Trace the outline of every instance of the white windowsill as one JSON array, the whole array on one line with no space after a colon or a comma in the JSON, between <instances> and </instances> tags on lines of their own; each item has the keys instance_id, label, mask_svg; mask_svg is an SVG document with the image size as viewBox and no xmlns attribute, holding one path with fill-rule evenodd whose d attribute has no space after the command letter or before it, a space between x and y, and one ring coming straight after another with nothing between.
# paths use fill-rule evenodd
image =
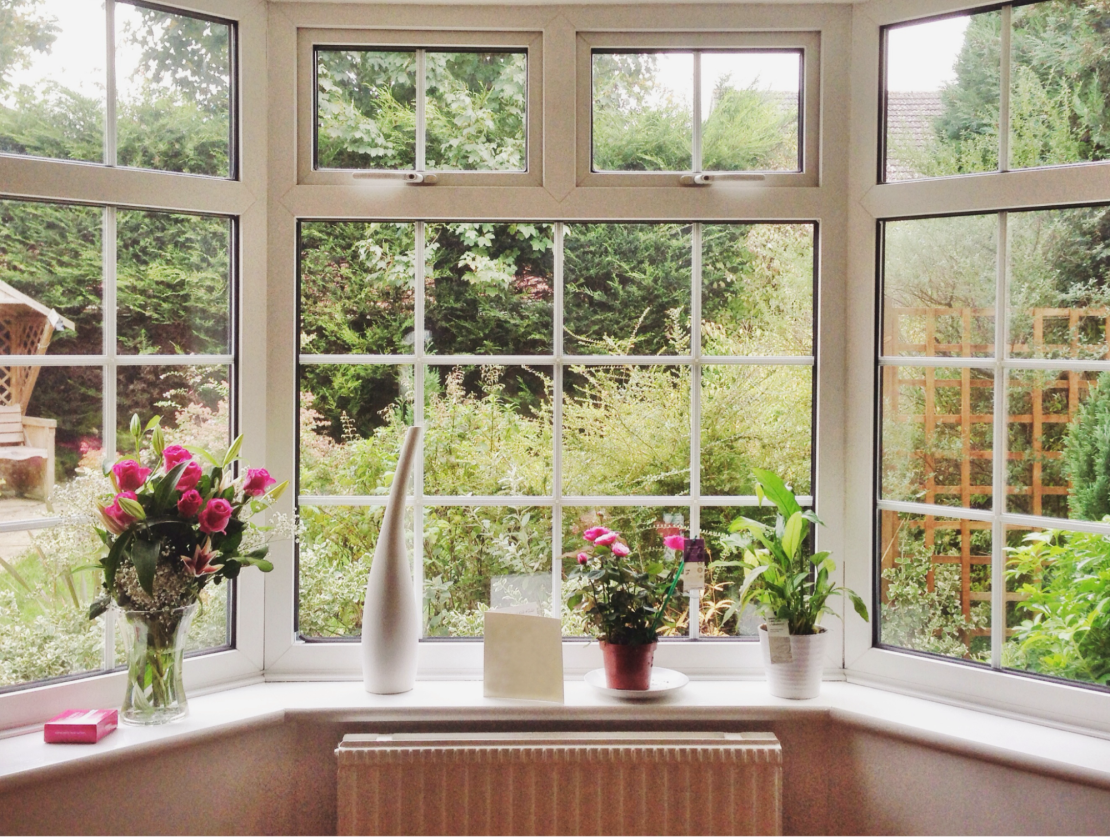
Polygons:
<instances>
[{"instance_id":1,"label":"white windowsill","mask_svg":"<svg viewBox=\"0 0 1110 837\"><path fill-rule=\"evenodd\" d=\"M0 740L0 792L30 782L59 778L97 762L109 762L289 720L384 723L411 721L452 723L509 722L525 727L536 722L584 722L609 721L666 723L831 720L953 752L1051 776L1110 789L1110 740L1084 735L845 682L824 682L821 697L804 702L770 698L764 682L695 681L669 700L648 703L624 702L594 693L583 681L567 681L565 705L483 698L481 681L420 681L412 692L393 696L368 695L358 682L290 682L251 685L192 698L189 718L160 728L122 727L96 745L46 745L40 731Z\"/></svg>"}]
</instances>

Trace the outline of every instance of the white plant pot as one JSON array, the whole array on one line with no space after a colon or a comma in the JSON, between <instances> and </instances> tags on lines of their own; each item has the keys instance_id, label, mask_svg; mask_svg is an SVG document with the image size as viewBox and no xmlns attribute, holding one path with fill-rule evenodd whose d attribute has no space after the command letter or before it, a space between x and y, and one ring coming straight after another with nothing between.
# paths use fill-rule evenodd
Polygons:
<instances>
[{"instance_id":1,"label":"white plant pot","mask_svg":"<svg viewBox=\"0 0 1110 837\"><path fill-rule=\"evenodd\" d=\"M769 637L765 625L760 625L759 632L761 653L771 694L776 697L791 699L810 699L819 696L828 633L822 628L818 634L790 636L792 661L788 663L771 663Z\"/></svg>"}]
</instances>

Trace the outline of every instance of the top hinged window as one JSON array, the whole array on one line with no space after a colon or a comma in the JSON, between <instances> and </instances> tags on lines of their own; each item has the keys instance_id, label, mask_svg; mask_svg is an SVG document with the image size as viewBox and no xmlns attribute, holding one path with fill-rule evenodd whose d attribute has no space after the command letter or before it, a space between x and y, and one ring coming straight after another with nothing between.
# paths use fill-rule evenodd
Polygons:
<instances>
[{"instance_id":1,"label":"top hinged window","mask_svg":"<svg viewBox=\"0 0 1110 837\"><path fill-rule=\"evenodd\" d=\"M364 32L301 30L302 101L313 102L307 125L301 124L301 183L345 183L354 178L399 177L412 180L432 173L440 180L470 183L494 182L509 185L530 185L540 175L538 107L529 107L529 101L538 101L539 36L456 33Z\"/></svg>"},{"instance_id":2,"label":"top hinged window","mask_svg":"<svg viewBox=\"0 0 1110 837\"><path fill-rule=\"evenodd\" d=\"M702 185L718 181L763 182L775 185L816 185L818 51L819 37L813 33L772 33L721 35L619 35L607 34L580 34L578 53L579 130L578 175L579 185Z\"/></svg>"}]
</instances>

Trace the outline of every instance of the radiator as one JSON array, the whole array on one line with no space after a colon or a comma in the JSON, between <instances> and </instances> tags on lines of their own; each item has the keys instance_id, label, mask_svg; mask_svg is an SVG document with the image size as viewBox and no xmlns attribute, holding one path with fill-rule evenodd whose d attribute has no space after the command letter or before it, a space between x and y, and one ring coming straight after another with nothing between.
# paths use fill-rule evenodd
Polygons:
<instances>
[{"instance_id":1,"label":"radiator","mask_svg":"<svg viewBox=\"0 0 1110 837\"><path fill-rule=\"evenodd\" d=\"M347 735L338 748L338 830L341 835L643 834L719 835L750 834L781 834L782 753L778 740L771 733L524 733Z\"/></svg>"}]
</instances>

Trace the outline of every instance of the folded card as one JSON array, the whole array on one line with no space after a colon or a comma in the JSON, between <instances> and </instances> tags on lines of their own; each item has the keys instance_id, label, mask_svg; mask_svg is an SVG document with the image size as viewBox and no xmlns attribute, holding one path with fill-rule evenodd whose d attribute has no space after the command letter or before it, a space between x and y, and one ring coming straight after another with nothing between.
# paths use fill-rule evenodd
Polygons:
<instances>
[{"instance_id":1,"label":"folded card","mask_svg":"<svg viewBox=\"0 0 1110 837\"><path fill-rule=\"evenodd\" d=\"M529 614L527 606L486 610L484 626L484 696L489 697L527 699L564 703L561 623L559 619Z\"/></svg>"}]
</instances>

